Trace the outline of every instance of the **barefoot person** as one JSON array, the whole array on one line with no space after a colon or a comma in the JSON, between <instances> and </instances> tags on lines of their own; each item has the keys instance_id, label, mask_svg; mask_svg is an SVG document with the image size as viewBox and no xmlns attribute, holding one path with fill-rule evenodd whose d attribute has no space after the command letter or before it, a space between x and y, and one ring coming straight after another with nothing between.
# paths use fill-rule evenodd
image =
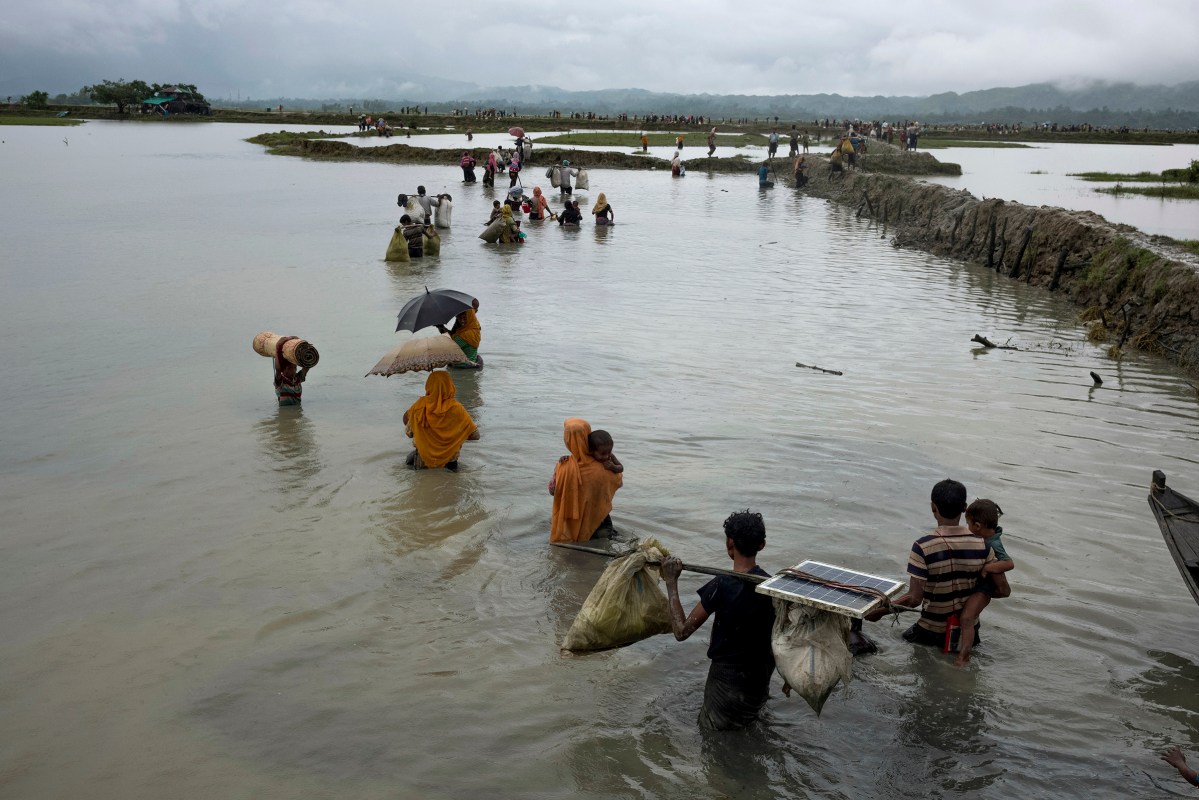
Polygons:
<instances>
[{"instance_id":1,"label":"barefoot person","mask_svg":"<svg viewBox=\"0 0 1199 800\"><path fill-rule=\"evenodd\" d=\"M704 690L704 698L699 717L701 727L718 730L731 730L745 727L757 719L768 697L769 684L776 665L770 640L775 616L771 597L754 592L754 584L731 576L715 577L698 590L700 600L685 617L677 584L683 565L679 559L671 557L662 562L661 573L667 587L672 630L678 642L687 639L714 614L715 618L707 654L711 662ZM767 577L768 573L756 564L756 555L765 545L765 529L762 514L746 511L732 513L724 522L725 545L734 572Z\"/></svg>"},{"instance_id":2,"label":"barefoot person","mask_svg":"<svg viewBox=\"0 0 1199 800\"><path fill-rule=\"evenodd\" d=\"M459 451L466 440L480 440L480 432L462 404L455 399L456 389L448 372L438 370L430 373L426 383L426 394L415 402L403 415L406 432L414 441L416 450L408 456L406 463L418 469L424 468L433 469L444 467L451 471L457 471Z\"/></svg>"},{"instance_id":3,"label":"barefoot person","mask_svg":"<svg viewBox=\"0 0 1199 800\"><path fill-rule=\"evenodd\" d=\"M569 455L559 460L547 488L553 499L550 542L581 542L590 540L606 521L611 527L610 516L614 494L623 486L622 467L617 460L618 472L608 460L601 462L592 452L589 438L593 434L590 426L584 419L570 418L564 421L564 439Z\"/></svg>"}]
</instances>

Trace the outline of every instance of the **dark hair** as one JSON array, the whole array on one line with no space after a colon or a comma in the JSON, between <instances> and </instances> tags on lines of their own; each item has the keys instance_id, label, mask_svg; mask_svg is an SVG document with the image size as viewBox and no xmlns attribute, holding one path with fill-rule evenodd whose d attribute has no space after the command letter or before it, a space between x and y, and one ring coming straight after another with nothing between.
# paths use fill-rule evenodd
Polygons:
<instances>
[{"instance_id":1,"label":"dark hair","mask_svg":"<svg viewBox=\"0 0 1199 800\"><path fill-rule=\"evenodd\" d=\"M965 509L966 520L980 523L985 529L997 529L999 518L1004 513L995 502L989 499L977 499Z\"/></svg>"},{"instance_id":2,"label":"dark hair","mask_svg":"<svg viewBox=\"0 0 1199 800\"><path fill-rule=\"evenodd\" d=\"M423 195L427 192L426 191L425 187L422 185L417 187L417 191L419 195Z\"/></svg>"},{"instance_id":3,"label":"dark hair","mask_svg":"<svg viewBox=\"0 0 1199 800\"><path fill-rule=\"evenodd\" d=\"M724 532L727 538L731 539L736 550L744 556L755 556L765 545L765 528L762 514L746 510L732 513L724 522Z\"/></svg>"},{"instance_id":4,"label":"dark hair","mask_svg":"<svg viewBox=\"0 0 1199 800\"><path fill-rule=\"evenodd\" d=\"M601 447L614 445L613 440L610 434L604 430L596 430L588 435L588 443L589 449L593 451Z\"/></svg>"},{"instance_id":5,"label":"dark hair","mask_svg":"<svg viewBox=\"0 0 1199 800\"><path fill-rule=\"evenodd\" d=\"M412 222L410 215L406 214L401 216L400 221L401 224L411 224Z\"/></svg>"},{"instance_id":6,"label":"dark hair","mask_svg":"<svg viewBox=\"0 0 1199 800\"><path fill-rule=\"evenodd\" d=\"M967 504L967 491L965 486L961 483L952 479L945 479L935 485L931 493L931 500L942 517L949 518L960 516Z\"/></svg>"}]
</instances>

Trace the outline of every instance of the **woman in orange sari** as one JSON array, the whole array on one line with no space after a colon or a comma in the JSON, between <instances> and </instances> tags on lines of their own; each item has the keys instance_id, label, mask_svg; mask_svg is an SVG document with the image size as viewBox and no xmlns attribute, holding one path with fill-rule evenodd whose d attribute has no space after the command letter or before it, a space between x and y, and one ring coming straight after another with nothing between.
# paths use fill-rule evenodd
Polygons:
<instances>
[{"instance_id":1,"label":"woman in orange sari","mask_svg":"<svg viewBox=\"0 0 1199 800\"><path fill-rule=\"evenodd\" d=\"M466 410L455 398L456 390L450 375L443 371L432 371L426 382L426 394L415 402L403 415L406 433L413 438L416 449L406 462L418 469L445 467L453 472L458 468L458 454L463 443L468 440L478 440L480 436L478 429Z\"/></svg>"},{"instance_id":2,"label":"woman in orange sari","mask_svg":"<svg viewBox=\"0 0 1199 800\"><path fill-rule=\"evenodd\" d=\"M613 496L622 485L622 475L609 469L591 455L588 440L592 429L584 419L570 418L564 422L564 441L570 454L559 461L549 488L553 501L550 542L577 542L590 540L611 512Z\"/></svg>"}]
</instances>

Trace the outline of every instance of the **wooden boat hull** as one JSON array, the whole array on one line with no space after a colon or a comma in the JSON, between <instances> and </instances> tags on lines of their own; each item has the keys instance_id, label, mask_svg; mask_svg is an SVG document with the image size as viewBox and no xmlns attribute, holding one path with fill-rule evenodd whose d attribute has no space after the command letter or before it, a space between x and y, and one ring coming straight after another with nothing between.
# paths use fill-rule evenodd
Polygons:
<instances>
[{"instance_id":1,"label":"wooden boat hull","mask_svg":"<svg viewBox=\"0 0 1199 800\"><path fill-rule=\"evenodd\" d=\"M1166 486L1166 476L1159 470L1153 472L1153 482L1148 500L1168 548L1193 598L1199 604L1199 504L1187 497Z\"/></svg>"}]
</instances>

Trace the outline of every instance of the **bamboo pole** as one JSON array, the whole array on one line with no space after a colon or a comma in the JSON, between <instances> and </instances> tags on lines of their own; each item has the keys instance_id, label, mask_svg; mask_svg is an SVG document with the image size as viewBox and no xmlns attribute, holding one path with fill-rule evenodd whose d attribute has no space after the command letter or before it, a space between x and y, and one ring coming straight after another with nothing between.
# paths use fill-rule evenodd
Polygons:
<instances>
[{"instance_id":1,"label":"bamboo pole","mask_svg":"<svg viewBox=\"0 0 1199 800\"><path fill-rule=\"evenodd\" d=\"M757 584L768 579L762 576L736 572L732 570L683 563L682 570L708 575L733 577L747 582ZM589 547L573 543L559 542L550 542L555 546L578 551L585 552L610 558L615 558L628 554ZM661 562L646 562L655 566Z\"/></svg>"}]
</instances>

